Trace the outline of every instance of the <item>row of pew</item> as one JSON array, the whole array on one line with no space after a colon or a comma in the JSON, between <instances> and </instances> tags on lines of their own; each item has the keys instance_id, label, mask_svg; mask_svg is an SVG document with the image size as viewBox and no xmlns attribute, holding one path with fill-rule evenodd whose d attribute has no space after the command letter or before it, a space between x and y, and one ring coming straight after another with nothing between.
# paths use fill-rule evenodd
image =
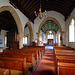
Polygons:
<instances>
[{"instance_id":1,"label":"row of pew","mask_svg":"<svg viewBox=\"0 0 75 75\"><path fill-rule=\"evenodd\" d=\"M13 75L30 75L35 69L42 57L45 52L45 46L28 46L26 47L26 46L21 49L16 49L8 50L4 50L4 51L0 53L0 73L4 73L2 75L10 75L8 74ZM5 73L6 71L6 74Z\"/></svg>"},{"instance_id":2,"label":"row of pew","mask_svg":"<svg viewBox=\"0 0 75 75\"><path fill-rule=\"evenodd\" d=\"M63 46L56 46L55 45L54 50L55 64L56 65L55 69L56 71L56 75L75 75L75 50L69 47Z\"/></svg>"}]
</instances>

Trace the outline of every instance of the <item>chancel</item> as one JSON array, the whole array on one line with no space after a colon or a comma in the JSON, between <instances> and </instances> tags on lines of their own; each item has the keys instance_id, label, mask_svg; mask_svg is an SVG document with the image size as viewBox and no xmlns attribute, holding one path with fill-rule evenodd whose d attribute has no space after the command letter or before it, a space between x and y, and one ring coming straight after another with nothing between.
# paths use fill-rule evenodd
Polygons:
<instances>
[{"instance_id":1,"label":"chancel","mask_svg":"<svg viewBox=\"0 0 75 75\"><path fill-rule=\"evenodd\" d=\"M75 75L75 0L0 0L0 75Z\"/></svg>"}]
</instances>

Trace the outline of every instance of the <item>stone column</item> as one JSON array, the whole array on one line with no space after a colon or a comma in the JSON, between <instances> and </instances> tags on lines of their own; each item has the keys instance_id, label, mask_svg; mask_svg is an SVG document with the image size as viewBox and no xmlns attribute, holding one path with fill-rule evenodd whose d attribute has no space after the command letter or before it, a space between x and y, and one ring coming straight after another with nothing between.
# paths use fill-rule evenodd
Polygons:
<instances>
[{"instance_id":1,"label":"stone column","mask_svg":"<svg viewBox=\"0 0 75 75\"><path fill-rule=\"evenodd\" d=\"M45 39L47 42L47 32L45 35Z\"/></svg>"},{"instance_id":2,"label":"stone column","mask_svg":"<svg viewBox=\"0 0 75 75\"><path fill-rule=\"evenodd\" d=\"M19 48L20 50L23 46L23 35L19 35Z\"/></svg>"},{"instance_id":3,"label":"stone column","mask_svg":"<svg viewBox=\"0 0 75 75\"><path fill-rule=\"evenodd\" d=\"M37 44L38 46L39 44L39 36L38 31L36 34L37 38L36 36Z\"/></svg>"},{"instance_id":4,"label":"stone column","mask_svg":"<svg viewBox=\"0 0 75 75\"><path fill-rule=\"evenodd\" d=\"M64 32L61 32L61 46L63 46L63 38Z\"/></svg>"},{"instance_id":5,"label":"stone column","mask_svg":"<svg viewBox=\"0 0 75 75\"><path fill-rule=\"evenodd\" d=\"M55 42L56 44L56 33L54 33Z\"/></svg>"},{"instance_id":6,"label":"stone column","mask_svg":"<svg viewBox=\"0 0 75 75\"><path fill-rule=\"evenodd\" d=\"M59 46L59 30L57 33L57 42Z\"/></svg>"}]
</instances>

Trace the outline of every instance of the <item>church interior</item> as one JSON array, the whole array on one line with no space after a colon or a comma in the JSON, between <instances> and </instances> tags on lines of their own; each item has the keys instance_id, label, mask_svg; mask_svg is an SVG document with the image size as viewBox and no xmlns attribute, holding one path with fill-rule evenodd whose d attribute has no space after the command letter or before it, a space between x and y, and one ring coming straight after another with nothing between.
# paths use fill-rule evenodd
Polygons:
<instances>
[{"instance_id":1,"label":"church interior","mask_svg":"<svg viewBox=\"0 0 75 75\"><path fill-rule=\"evenodd\" d=\"M75 0L0 0L0 75L75 75Z\"/></svg>"}]
</instances>

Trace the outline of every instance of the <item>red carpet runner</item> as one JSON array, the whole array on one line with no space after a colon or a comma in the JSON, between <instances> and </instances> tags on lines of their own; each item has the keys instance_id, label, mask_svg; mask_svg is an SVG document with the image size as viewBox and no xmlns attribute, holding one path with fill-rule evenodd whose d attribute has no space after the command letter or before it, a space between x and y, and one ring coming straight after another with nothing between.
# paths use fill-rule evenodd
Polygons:
<instances>
[{"instance_id":1,"label":"red carpet runner","mask_svg":"<svg viewBox=\"0 0 75 75\"><path fill-rule=\"evenodd\" d=\"M54 60L53 55L53 50L47 50L41 61L38 66L34 73L34 75L55 75Z\"/></svg>"}]
</instances>

